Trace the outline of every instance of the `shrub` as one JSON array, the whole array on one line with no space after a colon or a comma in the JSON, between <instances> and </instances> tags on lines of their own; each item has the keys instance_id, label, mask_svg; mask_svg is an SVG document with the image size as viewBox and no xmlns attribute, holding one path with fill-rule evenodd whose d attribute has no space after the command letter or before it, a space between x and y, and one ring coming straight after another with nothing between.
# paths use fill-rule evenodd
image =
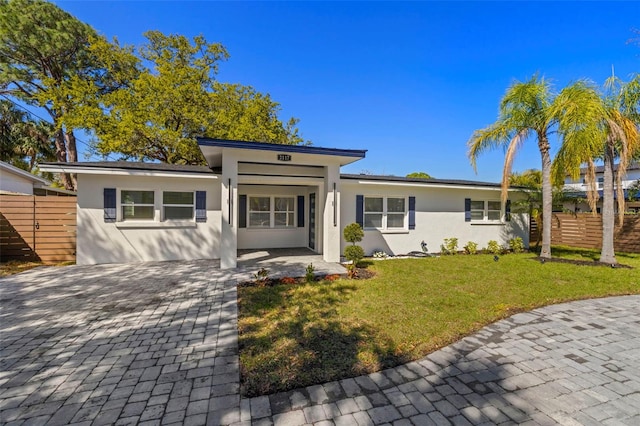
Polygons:
<instances>
[{"instance_id":1,"label":"shrub","mask_svg":"<svg viewBox=\"0 0 640 426\"><path fill-rule=\"evenodd\" d=\"M256 285L263 287L268 283L269 279L269 275L270 271L265 268L262 268L259 270L253 275Z\"/></svg>"},{"instance_id":2,"label":"shrub","mask_svg":"<svg viewBox=\"0 0 640 426\"><path fill-rule=\"evenodd\" d=\"M356 245L346 246L344 254L347 260L351 261L347 268L348 272L348 278L355 278L357 275L357 265L360 260L364 257L364 251L361 246Z\"/></svg>"},{"instance_id":3,"label":"shrub","mask_svg":"<svg viewBox=\"0 0 640 426\"><path fill-rule=\"evenodd\" d=\"M508 243L511 250L515 253L520 253L524 252L524 243L521 237L516 237L511 239L510 239Z\"/></svg>"},{"instance_id":4,"label":"shrub","mask_svg":"<svg viewBox=\"0 0 640 426\"><path fill-rule=\"evenodd\" d=\"M352 223L344 227L343 234L345 241L349 242L355 245L355 243L362 241L364 236L364 232L361 226L357 223Z\"/></svg>"},{"instance_id":5,"label":"shrub","mask_svg":"<svg viewBox=\"0 0 640 426\"><path fill-rule=\"evenodd\" d=\"M502 248L500 244L496 241L494 240L490 240L487 245L486 249L485 249L488 253L496 255L502 253Z\"/></svg>"},{"instance_id":6,"label":"shrub","mask_svg":"<svg viewBox=\"0 0 640 426\"><path fill-rule=\"evenodd\" d=\"M315 270L314 265L310 263L306 268L305 279L307 283L313 282L315 278L314 272Z\"/></svg>"},{"instance_id":7,"label":"shrub","mask_svg":"<svg viewBox=\"0 0 640 426\"><path fill-rule=\"evenodd\" d=\"M387 253L383 251L374 251L373 256L375 258L383 258L383 259L388 257Z\"/></svg>"},{"instance_id":8,"label":"shrub","mask_svg":"<svg viewBox=\"0 0 640 426\"><path fill-rule=\"evenodd\" d=\"M441 245L441 253L444 255L454 255L457 253L458 249L458 239L456 238L445 238L444 240L444 244Z\"/></svg>"},{"instance_id":9,"label":"shrub","mask_svg":"<svg viewBox=\"0 0 640 426\"><path fill-rule=\"evenodd\" d=\"M465 252L472 255L477 254L477 250L478 244L472 241L469 241L464 247Z\"/></svg>"}]
</instances>

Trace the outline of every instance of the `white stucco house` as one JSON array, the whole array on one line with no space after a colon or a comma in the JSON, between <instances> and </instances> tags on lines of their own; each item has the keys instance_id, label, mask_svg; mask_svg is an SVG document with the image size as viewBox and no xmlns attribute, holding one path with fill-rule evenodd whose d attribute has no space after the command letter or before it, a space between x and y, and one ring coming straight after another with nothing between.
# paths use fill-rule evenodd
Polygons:
<instances>
[{"instance_id":1,"label":"white stucco house","mask_svg":"<svg viewBox=\"0 0 640 426\"><path fill-rule=\"evenodd\" d=\"M200 138L198 143L208 166L186 166L149 163L111 162L47 163L39 166L43 171L76 173L78 181L77 238L77 264L120 263L160 260L220 259L221 268L236 268L238 249L306 247L322 255L325 261L338 262L345 246L341 233L345 226L356 221L364 227L365 237L361 244L367 254L380 249L389 254L400 254L420 249L423 240L432 251L437 251L444 238L457 237L461 246L472 240L482 247L491 239L504 244L513 237L521 237L528 246L528 216L510 213L510 202L500 203L500 184L458 180L401 178L397 177L341 174L340 167L365 158L366 150L337 149Z\"/></svg>"},{"instance_id":2,"label":"white stucco house","mask_svg":"<svg viewBox=\"0 0 640 426\"><path fill-rule=\"evenodd\" d=\"M587 172L587 168L581 168L579 178L574 180L570 177L565 178L564 189L568 191L575 199L573 202L569 201L563 203L564 209L576 212L590 212L591 210L586 200L587 193L588 189L585 178ZM626 198L628 198L628 189L637 182L640 181L640 163L636 162L630 164L622 180L622 187ZM604 166L597 166L596 171L597 188L601 198L603 194L604 174ZM637 195L635 200L629 200L626 207L629 211L639 213L640 211L640 195ZM599 213L602 206L602 197L597 203L597 210ZM614 173L619 172L617 163L614 167Z\"/></svg>"}]
</instances>

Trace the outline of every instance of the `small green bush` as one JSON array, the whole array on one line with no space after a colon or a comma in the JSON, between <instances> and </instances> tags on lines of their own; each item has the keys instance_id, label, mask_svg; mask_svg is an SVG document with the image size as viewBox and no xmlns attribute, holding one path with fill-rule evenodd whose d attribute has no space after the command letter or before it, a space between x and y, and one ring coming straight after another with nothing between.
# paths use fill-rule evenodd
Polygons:
<instances>
[{"instance_id":1,"label":"small green bush","mask_svg":"<svg viewBox=\"0 0 640 426\"><path fill-rule=\"evenodd\" d=\"M305 279L307 283L310 283L314 281L315 277L314 273L315 269L312 263L310 263L306 268Z\"/></svg>"},{"instance_id":2,"label":"small green bush","mask_svg":"<svg viewBox=\"0 0 640 426\"><path fill-rule=\"evenodd\" d=\"M496 241L494 240L490 240L487 245L485 251L491 254L497 255L502 253L502 248L500 244Z\"/></svg>"},{"instance_id":3,"label":"small green bush","mask_svg":"<svg viewBox=\"0 0 640 426\"><path fill-rule=\"evenodd\" d=\"M441 245L441 253L444 255L454 255L457 253L458 249L458 239L456 238L445 238L444 240L444 244Z\"/></svg>"},{"instance_id":4,"label":"small green bush","mask_svg":"<svg viewBox=\"0 0 640 426\"><path fill-rule=\"evenodd\" d=\"M464 247L465 252L472 255L477 254L478 243L471 241L469 241Z\"/></svg>"},{"instance_id":5,"label":"small green bush","mask_svg":"<svg viewBox=\"0 0 640 426\"><path fill-rule=\"evenodd\" d=\"M352 223L344 227L343 234L345 241L349 242L353 244L362 241L364 236L364 232L361 226L357 223Z\"/></svg>"},{"instance_id":6,"label":"small green bush","mask_svg":"<svg viewBox=\"0 0 640 426\"><path fill-rule=\"evenodd\" d=\"M509 240L508 244L513 253L520 253L524 252L524 243L521 237L516 237Z\"/></svg>"},{"instance_id":7,"label":"small green bush","mask_svg":"<svg viewBox=\"0 0 640 426\"><path fill-rule=\"evenodd\" d=\"M270 272L267 268L262 268L259 270L253 275L255 283L259 286L262 287L266 286L269 281L269 276Z\"/></svg>"},{"instance_id":8,"label":"small green bush","mask_svg":"<svg viewBox=\"0 0 640 426\"><path fill-rule=\"evenodd\" d=\"M363 248L357 245L352 245L346 247L344 251L345 258L350 261L351 261L354 266L361 260L364 258L364 252Z\"/></svg>"}]
</instances>

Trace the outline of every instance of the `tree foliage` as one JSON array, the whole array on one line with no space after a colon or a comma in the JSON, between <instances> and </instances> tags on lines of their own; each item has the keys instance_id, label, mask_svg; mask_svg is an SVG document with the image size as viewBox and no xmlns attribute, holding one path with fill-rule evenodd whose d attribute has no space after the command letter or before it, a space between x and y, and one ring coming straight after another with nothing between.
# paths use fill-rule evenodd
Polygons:
<instances>
[{"instance_id":1,"label":"tree foliage","mask_svg":"<svg viewBox=\"0 0 640 426\"><path fill-rule=\"evenodd\" d=\"M10 100L0 100L0 160L30 172L34 171L37 162L44 161L55 161L55 145L53 138L54 131L53 126L48 123L31 119L28 114L14 105Z\"/></svg>"},{"instance_id":2,"label":"tree foliage","mask_svg":"<svg viewBox=\"0 0 640 426\"><path fill-rule=\"evenodd\" d=\"M613 240L615 224L614 201L618 203L619 223L622 223L625 210L625 199L622 185L622 181L633 158L640 150L640 75L636 75L630 82L624 83L614 77L610 78L605 85L606 93L601 92L594 83L587 81L579 81L563 89L557 97L553 112L558 120L558 130L563 142L554 162L554 176L556 181L560 181L566 172L575 180L580 174L580 167L586 163L587 169L585 180L588 186L588 200L592 211L596 212L596 204L599 198L595 169L597 160L602 160L604 164L603 201L602 210L603 236L600 262L616 264ZM617 170L614 174L614 165L617 158Z\"/></svg>"},{"instance_id":3,"label":"tree foliage","mask_svg":"<svg viewBox=\"0 0 640 426\"><path fill-rule=\"evenodd\" d=\"M0 5L0 92L4 93L31 105L42 108L49 114L55 127L56 160L62 162L77 161L76 141L71 127L62 127L61 116L69 112L70 103L52 99L48 94L51 90L56 90L73 76L82 75L96 75L93 62L87 51L89 37L96 34L92 28L51 3L43 0L1 0ZM71 175L63 174L61 178L66 189L75 189L75 181Z\"/></svg>"},{"instance_id":4,"label":"tree foliage","mask_svg":"<svg viewBox=\"0 0 640 426\"><path fill-rule=\"evenodd\" d=\"M217 82L215 78L220 63L230 56L220 43L209 43L200 35L191 40L181 35L165 35L155 30L144 33L148 41L140 47L122 46L116 40L110 42L100 37L92 38L90 49L93 58L105 72L99 81L78 74L55 93L56 99L71 99L77 106L62 118L66 124L73 127L82 127L94 132L98 140L94 148L101 154L119 153L126 159L151 160L180 164L203 164L204 160L194 139L199 136L291 144L303 143L296 127L297 120L293 118L284 124L277 118L280 107L269 95L260 93L250 86Z\"/></svg>"},{"instance_id":5,"label":"tree foliage","mask_svg":"<svg viewBox=\"0 0 640 426\"><path fill-rule=\"evenodd\" d=\"M425 172L413 172L406 175L407 178L415 178L430 179L434 178L432 176Z\"/></svg>"},{"instance_id":6,"label":"tree foliage","mask_svg":"<svg viewBox=\"0 0 640 426\"><path fill-rule=\"evenodd\" d=\"M517 152L523 143L531 137L536 139L542 162L542 248L540 256L546 258L551 257L551 225L552 203L551 164L549 133L553 124L553 118L550 113L550 107L552 100L552 95L549 83L535 74L531 79L525 82L516 81L507 90L500 102L498 119L492 124L485 128L475 131L468 143L469 150L468 155L475 170L478 156L483 152L489 149L502 148L506 150L502 184L502 198L504 203L506 198L513 161Z\"/></svg>"}]
</instances>

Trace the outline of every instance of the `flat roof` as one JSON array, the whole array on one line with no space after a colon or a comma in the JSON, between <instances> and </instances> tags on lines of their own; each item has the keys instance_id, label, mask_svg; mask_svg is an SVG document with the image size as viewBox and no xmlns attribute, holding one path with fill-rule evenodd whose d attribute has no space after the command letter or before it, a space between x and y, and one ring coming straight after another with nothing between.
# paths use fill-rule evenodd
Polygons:
<instances>
[{"instance_id":1,"label":"flat roof","mask_svg":"<svg viewBox=\"0 0 640 426\"><path fill-rule=\"evenodd\" d=\"M394 176L380 175L354 174L341 174L341 179L353 180L383 182L393 182L409 184L419 184L435 186L461 186L501 188L501 184L493 182L486 182L466 180L444 179L428 178L415 178ZM510 186L510 189L525 189L527 188Z\"/></svg>"},{"instance_id":2,"label":"flat roof","mask_svg":"<svg viewBox=\"0 0 640 426\"><path fill-rule=\"evenodd\" d=\"M281 144L262 142L232 140L198 137L196 139L199 146L205 146L227 148L232 148L252 150L259 150L279 152L284 152L341 156L360 158L364 158L366 154L367 150L342 149L320 147L308 145L299 145Z\"/></svg>"},{"instance_id":3,"label":"flat roof","mask_svg":"<svg viewBox=\"0 0 640 426\"><path fill-rule=\"evenodd\" d=\"M93 174L142 175L182 176L187 175L194 177L217 178L212 170L205 166L197 165L182 165L162 163L153 163L118 161L98 161L96 162L77 162L67 163L47 162L39 164L40 169L44 171L57 172L67 172Z\"/></svg>"}]
</instances>

